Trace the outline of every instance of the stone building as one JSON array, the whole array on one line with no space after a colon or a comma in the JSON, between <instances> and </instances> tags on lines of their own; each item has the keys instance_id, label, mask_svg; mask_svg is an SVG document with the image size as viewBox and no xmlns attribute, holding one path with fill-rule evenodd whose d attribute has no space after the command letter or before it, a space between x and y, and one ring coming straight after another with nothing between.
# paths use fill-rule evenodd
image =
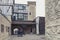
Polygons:
<instances>
[{"instance_id":1,"label":"stone building","mask_svg":"<svg viewBox=\"0 0 60 40\"><path fill-rule=\"evenodd\" d=\"M9 17L8 18L6 17L2 14L0 14L0 40L4 40L4 39L8 38L9 34L8 36L11 25L11 21L8 19Z\"/></svg>"},{"instance_id":2,"label":"stone building","mask_svg":"<svg viewBox=\"0 0 60 40\"><path fill-rule=\"evenodd\" d=\"M16 28L20 29L19 28L19 27L23 27L21 28L23 29L25 34L29 33L27 34L34 33L35 33L35 28L36 24L34 20L36 16L36 15L35 11L36 13L35 9L36 10L35 6L36 8L36 2L29 2L26 4L16 4L14 5L14 9L12 17L12 22L11 31L12 29L11 33L13 34L13 30ZM31 12L31 10L32 10L32 11ZM33 32L33 30L34 30L34 31Z\"/></svg>"},{"instance_id":3,"label":"stone building","mask_svg":"<svg viewBox=\"0 0 60 40\"><path fill-rule=\"evenodd\" d=\"M12 17L13 16L12 20L20 20L21 21L26 20L24 21L28 20L28 9L27 4L15 4L13 8L14 8L13 11L14 9L13 13Z\"/></svg>"},{"instance_id":4,"label":"stone building","mask_svg":"<svg viewBox=\"0 0 60 40\"><path fill-rule=\"evenodd\" d=\"M32 1L28 1L28 12L29 10L28 15L28 20L34 20L36 17L36 2Z\"/></svg>"},{"instance_id":5,"label":"stone building","mask_svg":"<svg viewBox=\"0 0 60 40\"><path fill-rule=\"evenodd\" d=\"M45 20L46 24L44 25L46 25L45 30L46 28L45 35L46 35L45 39L48 40L60 40L60 5L59 7L60 3L60 0L46 0L45 4L46 2L45 7L46 5L46 20L45 18L46 22Z\"/></svg>"},{"instance_id":6,"label":"stone building","mask_svg":"<svg viewBox=\"0 0 60 40\"><path fill-rule=\"evenodd\" d=\"M9 3L12 2L10 0L0 0L0 40L4 40L8 38L8 36L11 34L11 15L12 15L12 5L13 5L13 3L11 3L11 5ZM9 1L9 2L8 1ZM8 3L7 2L8 2ZM6 4L5 4L6 3Z\"/></svg>"},{"instance_id":7,"label":"stone building","mask_svg":"<svg viewBox=\"0 0 60 40\"><path fill-rule=\"evenodd\" d=\"M11 33L14 34L14 30L17 29L19 29L21 27L24 31L25 34L31 34L29 33L36 34L45 34L45 17L36 17L36 2L34 1L35 2L29 1L28 0L27 4L15 4L13 8L14 8L12 16L12 20L11 29Z\"/></svg>"},{"instance_id":8,"label":"stone building","mask_svg":"<svg viewBox=\"0 0 60 40\"><path fill-rule=\"evenodd\" d=\"M36 34L45 35L45 17L41 17L39 16L35 18L36 26Z\"/></svg>"}]
</instances>

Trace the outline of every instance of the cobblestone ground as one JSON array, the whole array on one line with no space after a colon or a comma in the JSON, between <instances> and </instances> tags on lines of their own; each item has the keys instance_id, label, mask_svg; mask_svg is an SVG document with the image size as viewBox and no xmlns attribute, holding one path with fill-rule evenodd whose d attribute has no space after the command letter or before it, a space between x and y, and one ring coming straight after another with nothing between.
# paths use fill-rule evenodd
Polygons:
<instances>
[{"instance_id":1,"label":"cobblestone ground","mask_svg":"<svg viewBox=\"0 0 60 40\"><path fill-rule=\"evenodd\" d=\"M19 37L16 35L10 36L8 40L45 40L45 39L44 35L27 35L29 34L22 36L24 37Z\"/></svg>"}]
</instances>

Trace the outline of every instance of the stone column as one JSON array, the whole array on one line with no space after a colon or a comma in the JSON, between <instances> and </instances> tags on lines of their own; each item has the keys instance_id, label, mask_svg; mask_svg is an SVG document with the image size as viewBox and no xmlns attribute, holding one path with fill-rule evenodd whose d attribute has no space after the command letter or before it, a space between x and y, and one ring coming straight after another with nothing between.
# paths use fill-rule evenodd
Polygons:
<instances>
[{"instance_id":1,"label":"stone column","mask_svg":"<svg viewBox=\"0 0 60 40\"><path fill-rule=\"evenodd\" d=\"M46 25L45 23L46 26L45 27L46 31L45 29L46 40L60 40L60 0L46 0L45 4L46 10L46 20L45 18Z\"/></svg>"},{"instance_id":2,"label":"stone column","mask_svg":"<svg viewBox=\"0 0 60 40\"><path fill-rule=\"evenodd\" d=\"M39 34L39 16L36 20L36 34Z\"/></svg>"}]
</instances>

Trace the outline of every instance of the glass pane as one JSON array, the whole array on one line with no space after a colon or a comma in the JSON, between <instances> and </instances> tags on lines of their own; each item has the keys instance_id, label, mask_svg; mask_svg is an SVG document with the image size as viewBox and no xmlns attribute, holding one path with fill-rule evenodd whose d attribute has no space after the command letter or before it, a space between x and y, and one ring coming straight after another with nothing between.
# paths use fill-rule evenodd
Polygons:
<instances>
[{"instance_id":1,"label":"glass pane","mask_svg":"<svg viewBox=\"0 0 60 40\"><path fill-rule=\"evenodd\" d=\"M28 20L28 15L26 13L24 16L24 20Z\"/></svg>"},{"instance_id":2,"label":"glass pane","mask_svg":"<svg viewBox=\"0 0 60 40\"><path fill-rule=\"evenodd\" d=\"M5 25L1 24L1 32L4 32L4 26Z\"/></svg>"},{"instance_id":3,"label":"glass pane","mask_svg":"<svg viewBox=\"0 0 60 40\"><path fill-rule=\"evenodd\" d=\"M23 18L23 14L19 14L19 18Z\"/></svg>"}]
</instances>

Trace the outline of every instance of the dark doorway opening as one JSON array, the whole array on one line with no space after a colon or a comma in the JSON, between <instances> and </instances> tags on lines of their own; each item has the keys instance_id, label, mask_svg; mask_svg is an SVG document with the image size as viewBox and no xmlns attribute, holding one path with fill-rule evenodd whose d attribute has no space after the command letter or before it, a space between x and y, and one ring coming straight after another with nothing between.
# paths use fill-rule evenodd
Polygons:
<instances>
[{"instance_id":1,"label":"dark doorway opening","mask_svg":"<svg viewBox=\"0 0 60 40\"><path fill-rule=\"evenodd\" d=\"M24 34L31 34L29 33L35 34L36 32L36 26L35 25L31 25L23 24L18 24L20 25L15 24L13 25L12 23L11 30L11 34L14 35L14 29L17 28L19 29L21 27L23 30Z\"/></svg>"}]
</instances>

